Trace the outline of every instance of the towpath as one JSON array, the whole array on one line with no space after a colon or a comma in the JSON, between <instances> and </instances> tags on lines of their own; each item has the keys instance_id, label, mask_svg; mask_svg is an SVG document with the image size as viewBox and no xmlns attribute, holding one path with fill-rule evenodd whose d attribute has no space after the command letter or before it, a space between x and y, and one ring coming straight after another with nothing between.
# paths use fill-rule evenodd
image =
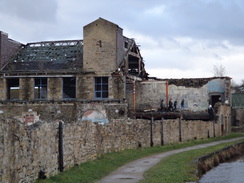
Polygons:
<instances>
[{"instance_id":1,"label":"towpath","mask_svg":"<svg viewBox=\"0 0 244 183\"><path fill-rule=\"evenodd\" d=\"M165 152L150 156L142 158L132 162L128 163L114 171L109 174L109 175L98 181L95 183L135 183L143 179L143 173L149 169L157 164L161 159L174 154L180 153L186 151L203 148L216 145L218 144L230 142L242 139L244 139L244 137L239 137L241 138L237 138L226 140L218 141L210 143L193 146L176 150Z\"/></svg>"}]
</instances>

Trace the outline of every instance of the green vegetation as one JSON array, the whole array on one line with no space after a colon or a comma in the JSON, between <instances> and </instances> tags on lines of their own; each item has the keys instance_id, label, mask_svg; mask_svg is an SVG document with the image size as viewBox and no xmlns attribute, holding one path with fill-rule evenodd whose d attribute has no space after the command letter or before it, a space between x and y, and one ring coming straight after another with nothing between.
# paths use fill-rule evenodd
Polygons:
<instances>
[{"instance_id":1,"label":"green vegetation","mask_svg":"<svg viewBox=\"0 0 244 183\"><path fill-rule=\"evenodd\" d=\"M167 151L174 150L195 145L199 144L208 143L215 141L229 139L237 137L243 136L243 134L232 134L227 136L198 140L182 143L177 143L169 145L161 146L157 146L150 148L132 149L126 150L119 152L111 153L103 155L96 160L83 163L57 175L45 180L38 180L35 182L40 183L90 183L100 179L116 169L121 166L131 161L147 156ZM174 172L178 172L187 171L185 173L188 177L182 177L177 180L188 180L189 174L189 170L193 168L191 167L184 168L185 164L190 164L186 163L192 160L186 161L188 158L182 158L178 157L181 159L176 160L166 167L167 171L172 170L166 173L168 177L175 177L176 173ZM161 169L158 164L156 169L160 171L159 175L162 176L162 174L165 170ZM191 158L198 157L198 153L196 155L192 153L189 153ZM146 176L151 177L152 173L147 173ZM180 170L174 170L173 167L180 168ZM171 157L167 160L175 159ZM214 151L212 147L210 152ZM156 180L155 182L160 182L160 180ZM188 154L187 153L179 153L182 154ZM209 152L203 152L204 154ZM177 182L176 180L171 182ZM221 148L220 146L216 148ZM166 160L164 158L163 162Z\"/></svg>"},{"instance_id":2,"label":"green vegetation","mask_svg":"<svg viewBox=\"0 0 244 183\"><path fill-rule=\"evenodd\" d=\"M198 177L196 175L197 165L198 164L193 162L199 157L210 153L218 150L224 147L244 140L240 140L240 141L231 142L218 145L201 149L198 149L184 152L167 157L163 159L155 166L149 170L144 173L144 178L146 178L139 182L142 183L157 183L161 182L174 183L182 183L189 182L198 181Z\"/></svg>"}]
</instances>

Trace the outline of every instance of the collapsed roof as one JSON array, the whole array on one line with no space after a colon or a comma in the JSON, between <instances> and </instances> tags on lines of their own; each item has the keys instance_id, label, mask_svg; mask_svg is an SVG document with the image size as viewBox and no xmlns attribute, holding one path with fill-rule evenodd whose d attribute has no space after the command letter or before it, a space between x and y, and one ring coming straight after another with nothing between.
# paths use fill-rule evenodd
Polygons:
<instances>
[{"instance_id":1,"label":"collapsed roof","mask_svg":"<svg viewBox=\"0 0 244 183\"><path fill-rule=\"evenodd\" d=\"M82 40L71 40L67 41L55 41L43 42L29 43L23 46L9 62L3 67L2 71L17 72L39 72L43 71L47 72L53 70L57 71L64 70L68 71L72 70L74 71L82 68L83 58L83 44Z\"/></svg>"}]
</instances>

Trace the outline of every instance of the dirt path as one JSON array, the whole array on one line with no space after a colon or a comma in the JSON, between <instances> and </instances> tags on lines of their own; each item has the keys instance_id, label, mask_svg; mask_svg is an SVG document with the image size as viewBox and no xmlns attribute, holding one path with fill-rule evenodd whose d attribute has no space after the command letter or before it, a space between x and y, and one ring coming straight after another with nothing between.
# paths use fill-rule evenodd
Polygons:
<instances>
[{"instance_id":1,"label":"dirt path","mask_svg":"<svg viewBox=\"0 0 244 183\"><path fill-rule=\"evenodd\" d=\"M218 141L206 144L203 144L185 148L166 152L146 157L137 160L126 164L113 172L110 173L110 174L99 181L95 182L98 183L135 183L143 179L143 173L155 165L163 158L174 154L195 149L203 148L216 145L222 143L230 142L242 139L244 139L244 137L240 137L240 138Z\"/></svg>"}]
</instances>

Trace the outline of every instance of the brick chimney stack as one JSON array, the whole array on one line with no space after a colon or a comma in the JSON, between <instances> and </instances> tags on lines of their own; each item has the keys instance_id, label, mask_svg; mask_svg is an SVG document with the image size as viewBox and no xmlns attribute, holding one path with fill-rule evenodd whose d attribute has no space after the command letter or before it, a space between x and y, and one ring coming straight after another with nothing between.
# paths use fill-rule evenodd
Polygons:
<instances>
[{"instance_id":1,"label":"brick chimney stack","mask_svg":"<svg viewBox=\"0 0 244 183\"><path fill-rule=\"evenodd\" d=\"M4 32L0 31L0 68L14 56L18 50L22 45L22 44L18 42L8 38L8 34Z\"/></svg>"}]
</instances>

